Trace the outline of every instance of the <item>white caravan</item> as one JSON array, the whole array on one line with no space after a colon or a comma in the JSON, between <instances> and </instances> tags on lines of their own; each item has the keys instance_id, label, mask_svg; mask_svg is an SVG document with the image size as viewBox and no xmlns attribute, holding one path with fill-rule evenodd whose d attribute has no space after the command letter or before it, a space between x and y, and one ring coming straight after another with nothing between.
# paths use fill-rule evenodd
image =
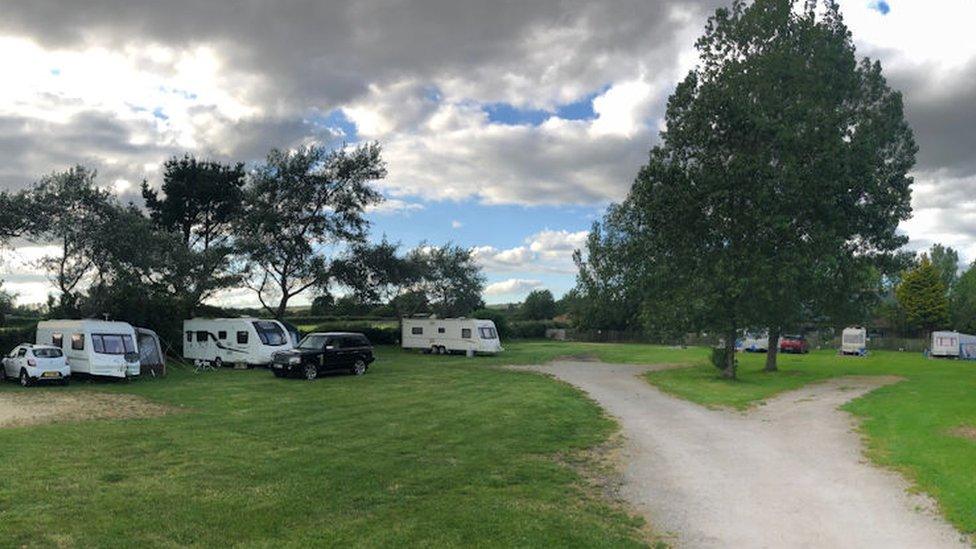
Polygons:
<instances>
[{"instance_id":1,"label":"white caravan","mask_svg":"<svg viewBox=\"0 0 976 549\"><path fill-rule=\"evenodd\" d=\"M738 341L737 348L739 351L750 352L768 352L768 334L764 333L757 334L746 332L743 338Z\"/></svg>"},{"instance_id":2,"label":"white caravan","mask_svg":"<svg viewBox=\"0 0 976 549\"><path fill-rule=\"evenodd\" d=\"M932 337L930 355L934 357L955 358L965 358L969 359L976 358L976 336L952 331L934 331Z\"/></svg>"},{"instance_id":3,"label":"white caravan","mask_svg":"<svg viewBox=\"0 0 976 549\"><path fill-rule=\"evenodd\" d=\"M239 318L196 318L183 321L183 357L188 360L210 363L218 367L227 364L237 364L249 366L263 366L271 363L273 354L279 351L292 349L294 345L285 326L277 320L243 317Z\"/></svg>"},{"instance_id":4,"label":"white caravan","mask_svg":"<svg viewBox=\"0 0 976 549\"><path fill-rule=\"evenodd\" d=\"M494 354L503 351L495 324L490 320L467 318L441 318L430 317L426 318L402 318L401 346L405 349L418 349L439 354L445 354L451 352L466 352L471 351L477 353Z\"/></svg>"},{"instance_id":5,"label":"white caravan","mask_svg":"<svg viewBox=\"0 0 976 549\"><path fill-rule=\"evenodd\" d=\"M842 331L841 346L841 354L848 355L864 355L868 352L866 346L867 336L866 329L862 327L847 327Z\"/></svg>"},{"instance_id":6,"label":"white caravan","mask_svg":"<svg viewBox=\"0 0 976 549\"><path fill-rule=\"evenodd\" d=\"M138 376L140 372L140 365L135 328L126 322L86 319L82 320L52 320L39 322L37 326L36 344L50 345L62 349L72 373L121 378Z\"/></svg>"}]
</instances>

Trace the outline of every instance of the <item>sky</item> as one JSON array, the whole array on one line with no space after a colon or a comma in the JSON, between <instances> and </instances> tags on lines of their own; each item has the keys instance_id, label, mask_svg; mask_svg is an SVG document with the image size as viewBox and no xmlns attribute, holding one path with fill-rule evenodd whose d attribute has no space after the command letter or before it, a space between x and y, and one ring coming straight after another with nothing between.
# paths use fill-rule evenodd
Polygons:
<instances>
[{"instance_id":1,"label":"sky","mask_svg":"<svg viewBox=\"0 0 976 549\"><path fill-rule=\"evenodd\" d=\"M123 201L137 201L140 181L160 185L160 165L166 158L186 152L223 161L259 162L270 148L291 148L311 142L336 146L376 140L382 144L389 175L377 185L388 199L369 213L374 240L384 236L406 247L452 242L472 249L488 280L484 297L488 303L519 301L534 288L550 288L558 297L574 285L573 250L583 246L588 229L610 203L623 199L650 148L657 142L668 95L695 62L694 43L710 13L723 2L712 0L623 0L601 3L579 0L415 0L295 1L257 2L177 0L37 0L0 2L0 189L21 189L45 174L80 163L98 169L100 184L114 190ZM916 250L940 241L959 250L965 264L976 259L976 42L970 25L976 18L976 0L840 0L860 55L880 60L891 85L904 93L906 113L920 147L913 196L914 217L900 226ZM0 253L0 277L21 303L43 302L52 287L34 263L53 249L43 244L15 241ZM244 290L221 295L219 304L252 306L256 300Z\"/></svg>"}]
</instances>

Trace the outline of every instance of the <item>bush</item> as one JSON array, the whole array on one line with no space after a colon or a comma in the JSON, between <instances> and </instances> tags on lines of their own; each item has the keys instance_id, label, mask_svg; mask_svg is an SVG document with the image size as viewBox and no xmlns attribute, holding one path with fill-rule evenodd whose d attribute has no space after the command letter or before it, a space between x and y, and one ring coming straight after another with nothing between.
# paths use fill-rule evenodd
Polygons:
<instances>
[{"instance_id":1,"label":"bush","mask_svg":"<svg viewBox=\"0 0 976 549\"><path fill-rule=\"evenodd\" d=\"M727 349L724 347L712 347L711 362L716 368L722 371L726 370ZM732 350L733 355L735 354L735 350ZM732 360L737 360L734 356Z\"/></svg>"},{"instance_id":2,"label":"bush","mask_svg":"<svg viewBox=\"0 0 976 549\"><path fill-rule=\"evenodd\" d=\"M509 330L510 337L520 339L537 339L544 338L548 329L555 328L566 328L567 324L553 321L530 320L532 321L518 321L511 323Z\"/></svg>"},{"instance_id":3,"label":"bush","mask_svg":"<svg viewBox=\"0 0 976 549\"><path fill-rule=\"evenodd\" d=\"M36 324L32 324L25 326L11 327L0 329L0 354L6 355L16 346L22 343L33 343L35 339L36 328Z\"/></svg>"}]
</instances>

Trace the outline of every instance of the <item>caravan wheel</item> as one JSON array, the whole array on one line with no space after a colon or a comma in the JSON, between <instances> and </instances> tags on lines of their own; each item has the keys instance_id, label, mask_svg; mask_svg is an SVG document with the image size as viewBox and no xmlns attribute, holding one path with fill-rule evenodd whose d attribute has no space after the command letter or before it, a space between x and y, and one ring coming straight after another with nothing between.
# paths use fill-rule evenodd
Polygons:
<instances>
[{"instance_id":1,"label":"caravan wheel","mask_svg":"<svg viewBox=\"0 0 976 549\"><path fill-rule=\"evenodd\" d=\"M214 361L213 362L213 367L216 369L220 369L224 366L223 365L221 357L216 357Z\"/></svg>"}]
</instances>

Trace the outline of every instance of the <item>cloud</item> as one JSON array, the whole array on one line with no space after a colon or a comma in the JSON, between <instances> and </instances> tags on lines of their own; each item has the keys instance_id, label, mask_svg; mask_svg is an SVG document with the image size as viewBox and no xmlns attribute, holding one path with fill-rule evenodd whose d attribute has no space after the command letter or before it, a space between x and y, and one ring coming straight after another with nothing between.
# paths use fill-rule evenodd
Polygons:
<instances>
[{"instance_id":1,"label":"cloud","mask_svg":"<svg viewBox=\"0 0 976 549\"><path fill-rule=\"evenodd\" d=\"M505 249L498 249L492 246L482 246L473 248L473 254L476 261L488 272L526 272L560 274L576 274L576 269L571 257L575 249L582 249L585 244L588 231L571 232L564 230L545 230L527 237L524 241L526 245Z\"/></svg>"},{"instance_id":2,"label":"cloud","mask_svg":"<svg viewBox=\"0 0 976 549\"><path fill-rule=\"evenodd\" d=\"M425 205L415 202L409 202L404 200L388 198L378 204L368 206L365 211L381 215L407 215L413 212L419 211L424 209Z\"/></svg>"},{"instance_id":3,"label":"cloud","mask_svg":"<svg viewBox=\"0 0 976 549\"><path fill-rule=\"evenodd\" d=\"M509 295L514 295L525 294L534 289L541 288L543 284L540 280L512 278L490 284L484 289L484 294L488 296Z\"/></svg>"},{"instance_id":4,"label":"cloud","mask_svg":"<svg viewBox=\"0 0 976 549\"><path fill-rule=\"evenodd\" d=\"M869 7L883 15L887 15L890 11L890 7L888 3L884 0L877 0L870 2Z\"/></svg>"},{"instance_id":5,"label":"cloud","mask_svg":"<svg viewBox=\"0 0 976 549\"><path fill-rule=\"evenodd\" d=\"M463 223L457 220L452 220L451 223L451 227L454 229L458 229L463 227Z\"/></svg>"}]
</instances>

